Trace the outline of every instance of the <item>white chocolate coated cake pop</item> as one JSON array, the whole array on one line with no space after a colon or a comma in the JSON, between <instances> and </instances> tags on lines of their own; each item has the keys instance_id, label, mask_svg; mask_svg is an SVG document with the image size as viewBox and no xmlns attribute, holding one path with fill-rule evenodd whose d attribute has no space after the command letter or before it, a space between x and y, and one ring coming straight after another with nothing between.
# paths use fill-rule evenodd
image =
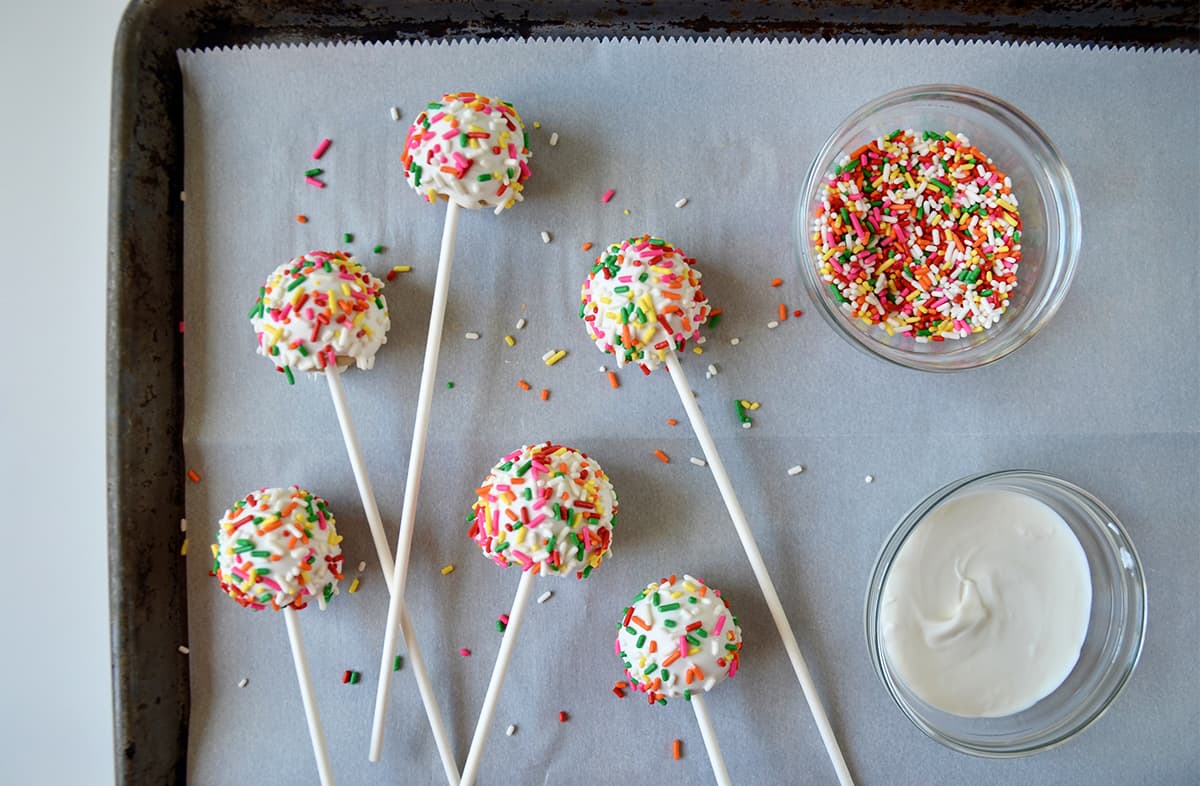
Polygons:
<instances>
[{"instance_id":1,"label":"white chocolate coated cake pop","mask_svg":"<svg viewBox=\"0 0 1200 786\"><path fill-rule=\"evenodd\" d=\"M665 704L668 697L689 697L693 692L710 690L718 683L737 674L743 638L736 618L718 590L711 588L702 581L686 574L681 578L673 576L650 584L636 596L626 609L618 626L615 647L634 689L646 693L650 703Z\"/></svg>"},{"instance_id":2,"label":"white chocolate coated cake pop","mask_svg":"<svg viewBox=\"0 0 1200 786\"><path fill-rule=\"evenodd\" d=\"M491 208L497 214L523 199L522 190L531 173L527 164L530 154L525 128L517 111L504 101L467 92L446 94L419 114L409 130L402 159L408 184L430 203L446 198L467 209Z\"/></svg>"},{"instance_id":3,"label":"white chocolate coated cake pop","mask_svg":"<svg viewBox=\"0 0 1200 786\"><path fill-rule=\"evenodd\" d=\"M299 610L315 599L321 608L338 591L337 584L342 577L342 556L334 519L324 500L297 486L286 488L266 488L250 493L228 510L220 521L213 550L214 560L213 573L226 593L241 605L258 610L269 608L277 610L288 605Z\"/></svg>"},{"instance_id":4,"label":"white chocolate coated cake pop","mask_svg":"<svg viewBox=\"0 0 1200 786\"><path fill-rule=\"evenodd\" d=\"M698 338L700 326L707 321L711 310L700 286L700 274L694 267L695 260L686 256L681 250L658 238L646 235L610 245L600 253L582 286L580 316L585 322L589 336L602 351L615 356L618 367L635 362L648 374L664 362L667 353L683 350L688 339Z\"/></svg>"},{"instance_id":5,"label":"white chocolate coated cake pop","mask_svg":"<svg viewBox=\"0 0 1200 786\"><path fill-rule=\"evenodd\" d=\"M610 554L612 530L616 523L618 502L612 484L598 464L584 453L548 441L511 452L497 464L477 490L478 497L468 518L469 534L486 556L501 566L519 565L522 570L552 575L585 578Z\"/></svg>"},{"instance_id":6,"label":"white chocolate coated cake pop","mask_svg":"<svg viewBox=\"0 0 1200 786\"><path fill-rule=\"evenodd\" d=\"M335 359L338 365L356 364L361 370L373 368L375 354L387 338L390 321L386 303L381 292L384 283L373 276L345 252L312 251L279 266L266 280L250 313L250 318L258 339L257 352L271 359L275 366L293 383L295 371L321 371Z\"/></svg>"}]
</instances>

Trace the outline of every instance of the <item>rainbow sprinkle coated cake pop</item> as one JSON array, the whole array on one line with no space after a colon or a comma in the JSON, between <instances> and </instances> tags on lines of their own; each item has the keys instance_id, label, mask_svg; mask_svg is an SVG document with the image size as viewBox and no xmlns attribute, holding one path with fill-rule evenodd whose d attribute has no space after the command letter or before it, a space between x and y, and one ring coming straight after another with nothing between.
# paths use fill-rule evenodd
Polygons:
<instances>
[{"instance_id":1,"label":"rainbow sprinkle coated cake pop","mask_svg":"<svg viewBox=\"0 0 1200 786\"><path fill-rule=\"evenodd\" d=\"M337 583L342 577L342 556L333 515L329 512L326 501L296 486L288 488L265 488L249 494L227 511L219 523L216 542L212 547L214 558L213 572L225 592L241 605L258 610L269 608L276 610L289 606L299 610L315 597L321 609L338 590Z\"/></svg>"},{"instance_id":2,"label":"rainbow sprinkle coated cake pop","mask_svg":"<svg viewBox=\"0 0 1200 786\"><path fill-rule=\"evenodd\" d=\"M602 351L615 356L618 367L635 362L648 374L664 362L667 353L682 350L689 338L699 338L699 327L707 321L711 309L700 287L700 274L693 266L696 261L662 239L645 235L610 245L599 255L581 289L580 317L585 320L589 336Z\"/></svg>"},{"instance_id":3,"label":"rainbow sprinkle coated cake pop","mask_svg":"<svg viewBox=\"0 0 1200 786\"><path fill-rule=\"evenodd\" d=\"M468 519L470 536L488 557L501 566L519 565L522 570L561 576L574 574L583 579L610 554L612 529L616 524L618 502L611 483L599 465L582 452L549 442L523 447L509 454L497 464L477 490L478 498Z\"/></svg>"},{"instance_id":4,"label":"rainbow sprinkle coated cake pop","mask_svg":"<svg viewBox=\"0 0 1200 786\"><path fill-rule=\"evenodd\" d=\"M517 111L506 102L468 92L448 93L419 114L409 130L402 159L408 184L432 204L440 198L449 199L466 209L493 208L497 214L523 199L522 190L531 173L527 163L530 153L524 126Z\"/></svg>"},{"instance_id":5,"label":"rainbow sprinkle coated cake pop","mask_svg":"<svg viewBox=\"0 0 1200 786\"><path fill-rule=\"evenodd\" d=\"M258 339L258 353L270 358L290 382L294 382L294 371L323 371L335 358L342 366L352 361L361 369L372 369L375 354L385 341L390 322L386 302L381 292L385 284L373 276L345 252L312 251L280 266L266 280L249 315Z\"/></svg>"},{"instance_id":6,"label":"rainbow sprinkle coated cake pop","mask_svg":"<svg viewBox=\"0 0 1200 786\"><path fill-rule=\"evenodd\" d=\"M634 598L617 627L616 652L623 662L632 687L647 694L649 703L665 704L668 697L689 697L697 690L708 691L727 677L733 677L737 672L742 644L741 631L736 618L718 590L711 588L702 581L686 574L680 579L674 576L649 585Z\"/></svg>"}]
</instances>

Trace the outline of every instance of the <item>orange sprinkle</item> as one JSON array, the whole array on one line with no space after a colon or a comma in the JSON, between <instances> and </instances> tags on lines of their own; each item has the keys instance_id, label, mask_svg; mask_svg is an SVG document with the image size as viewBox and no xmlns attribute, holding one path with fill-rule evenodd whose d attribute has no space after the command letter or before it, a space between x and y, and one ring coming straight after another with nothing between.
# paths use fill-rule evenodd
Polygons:
<instances>
[{"instance_id":1,"label":"orange sprinkle","mask_svg":"<svg viewBox=\"0 0 1200 786\"><path fill-rule=\"evenodd\" d=\"M551 392L547 389L542 389L540 392L540 397L542 401L548 401Z\"/></svg>"},{"instance_id":2,"label":"orange sprinkle","mask_svg":"<svg viewBox=\"0 0 1200 786\"><path fill-rule=\"evenodd\" d=\"M298 503L296 501L292 501L281 510L280 514L281 518L285 518L291 515L291 514L296 508Z\"/></svg>"},{"instance_id":3,"label":"orange sprinkle","mask_svg":"<svg viewBox=\"0 0 1200 786\"><path fill-rule=\"evenodd\" d=\"M632 615L629 620L636 625L644 630L649 631L650 629L649 625L637 615Z\"/></svg>"},{"instance_id":4,"label":"orange sprinkle","mask_svg":"<svg viewBox=\"0 0 1200 786\"><path fill-rule=\"evenodd\" d=\"M658 651L657 642L658 641L652 640L649 643L649 651L652 655Z\"/></svg>"},{"instance_id":5,"label":"orange sprinkle","mask_svg":"<svg viewBox=\"0 0 1200 786\"><path fill-rule=\"evenodd\" d=\"M581 245L581 250L586 251L590 250L593 246L593 242L586 242Z\"/></svg>"},{"instance_id":6,"label":"orange sprinkle","mask_svg":"<svg viewBox=\"0 0 1200 786\"><path fill-rule=\"evenodd\" d=\"M200 482L201 478L199 474L193 470L189 469L187 473L188 478L193 482L197 483Z\"/></svg>"},{"instance_id":7,"label":"orange sprinkle","mask_svg":"<svg viewBox=\"0 0 1200 786\"><path fill-rule=\"evenodd\" d=\"M774 278L770 284L773 287L778 287L782 285L783 281L781 278Z\"/></svg>"},{"instance_id":8,"label":"orange sprinkle","mask_svg":"<svg viewBox=\"0 0 1200 786\"><path fill-rule=\"evenodd\" d=\"M668 455L664 453L661 449L655 449L654 454L658 459L664 463L669 463L670 460Z\"/></svg>"},{"instance_id":9,"label":"orange sprinkle","mask_svg":"<svg viewBox=\"0 0 1200 786\"><path fill-rule=\"evenodd\" d=\"M780 303L778 307L778 314L780 322L787 320L788 316L788 310L785 304Z\"/></svg>"},{"instance_id":10,"label":"orange sprinkle","mask_svg":"<svg viewBox=\"0 0 1200 786\"><path fill-rule=\"evenodd\" d=\"M662 661L661 666L664 667L668 667L676 661L680 656L679 650L676 649L666 658Z\"/></svg>"},{"instance_id":11,"label":"orange sprinkle","mask_svg":"<svg viewBox=\"0 0 1200 786\"><path fill-rule=\"evenodd\" d=\"M616 373L610 370L607 374L610 385L613 389L619 388L619 381Z\"/></svg>"},{"instance_id":12,"label":"orange sprinkle","mask_svg":"<svg viewBox=\"0 0 1200 786\"><path fill-rule=\"evenodd\" d=\"M676 426L678 423L677 419L671 418L666 421L668 425L672 426Z\"/></svg>"},{"instance_id":13,"label":"orange sprinkle","mask_svg":"<svg viewBox=\"0 0 1200 786\"><path fill-rule=\"evenodd\" d=\"M285 522L281 519L277 519L274 521L266 524L259 528L259 534L265 534L284 526Z\"/></svg>"},{"instance_id":14,"label":"orange sprinkle","mask_svg":"<svg viewBox=\"0 0 1200 786\"><path fill-rule=\"evenodd\" d=\"M682 753L682 741L679 739L674 739L672 747L672 752L674 760L680 760Z\"/></svg>"},{"instance_id":15,"label":"orange sprinkle","mask_svg":"<svg viewBox=\"0 0 1200 786\"><path fill-rule=\"evenodd\" d=\"M522 379L519 379L517 385L523 390L527 391L531 389L530 384L526 381Z\"/></svg>"},{"instance_id":16,"label":"orange sprinkle","mask_svg":"<svg viewBox=\"0 0 1200 786\"><path fill-rule=\"evenodd\" d=\"M308 223L309 220L307 216L302 214L298 214L295 218L296 222L303 224Z\"/></svg>"}]
</instances>

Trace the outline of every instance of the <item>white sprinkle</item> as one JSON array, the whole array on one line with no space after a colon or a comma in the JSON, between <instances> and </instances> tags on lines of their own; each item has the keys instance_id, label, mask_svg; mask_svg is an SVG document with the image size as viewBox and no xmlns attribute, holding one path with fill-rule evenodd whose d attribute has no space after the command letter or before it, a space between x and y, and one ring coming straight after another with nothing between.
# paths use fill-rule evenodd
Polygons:
<instances>
[{"instance_id":1,"label":"white sprinkle","mask_svg":"<svg viewBox=\"0 0 1200 786\"><path fill-rule=\"evenodd\" d=\"M243 688L247 686L249 682L248 678L242 678L238 683L238 688Z\"/></svg>"},{"instance_id":2,"label":"white sprinkle","mask_svg":"<svg viewBox=\"0 0 1200 786\"><path fill-rule=\"evenodd\" d=\"M553 132L550 137L549 144L551 146L556 146L559 138L559 134L557 132Z\"/></svg>"},{"instance_id":3,"label":"white sprinkle","mask_svg":"<svg viewBox=\"0 0 1200 786\"><path fill-rule=\"evenodd\" d=\"M804 471L804 467L801 465L795 465L787 470L787 474L790 476L794 476L800 474Z\"/></svg>"},{"instance_id":4,"label":"white sprinkle","mask_svg":"<svg viewBox=\"0 0 1200 786\"><path fill-rule=\"evenodd\" d=\"M180 532L187 532L187 519L183 517L180 521Z\"/></svg>"},{"instance_id":5,"label":"white sprinkle","mask_svg":"<svg viewBox=\"0 0 1200 786\"><path fill-rule=\"evenodd\" d=\"M543 362L547 361L550 358L555 354L556 350L553 349L546 352L541 358Z\"/></svg>"},{"instance_id":6,"label":"white sprinkle","mask_svg":"<svg viewBox=\"0 0 1200 786\"><path fill-rule=\"evenodd\" d=\"M400 109L393 105L390 109L390 113L393 121L400 121Z\"/></svg>"},{"instance_id":7,"label":"white sprinkle","mask_svg":"<svg viewBox=\"0 0 1200 786\"><path fill-rule=\"evenodd\" d=\"M864 482L869 484L873 482L875 478L871 475L866 475L864 479Z\"/></svg>"},{"instance_id":8,"label":"white sprinkle","mask_svg":"<svg viewBox=\"0 0 1200 786\"><path fill-rule=\"evenodd\" d=\"M517 730L517 726L514 724L510 724L506 730L506 736L513 736Z\"/></svg>"},{"instance_id":9,"label":"white sprinkle","mask_svg":"<svg viewBox=\"0 0 1200 786\"><path fill-rule=\"evenodd\" d=\"M477 340L480 338L480 334L476 332L467 332L464 334L466 339L471 340Z\"/></svg>"},{"instance_id":10,"label":"white sprinkle","mask_svg":"<svg viewBox=\"0 0 1200 786\"><path fill-rule=\"evenodd\" d=\"M601 373L605 373L608 371L607 370L606 366L601 365L598 370Z\"/></svg>"},{"instance_id":11,"label":"white sprinkle","mask_svg":"<svg viewBox=\"0 0 1200 786\"><path fill-rule=\"evenodd\" d=\"M773 320L767 323L767 329L774 329L778 327L779 323L778 321Z\"/></svg>"},{"instance_id":12,"label":"white sprinkle","mask_svg":"<svg viewBox=\"0 0 1200 786\"><path fill-rule=\"evenodd\" d=\"M515 326L517 330L521 330L525 327L527 323L525 318L520 318L517 322Z\"/></svg>"},{"instance_id":13,"label":"white sprinkle","mask_svg":"<svg viewBox=\"0 0 1200 786\"><path fill-rule=\"evenodd\" d=\"M753 426L751 422L744 422L742 425L743 429L749 429Z\"/></svg>"},{"instance_id":14,"label":"white sprinkle","mask_svg":"<svg viewBox=\"0 0 1200 786\"><path fill-rule=\"evenodd\" d=\"M730 344L734 346L736 346L741 343L740 342L740 338L735 337L730 339Z\"/></svg>"},{"instance_id":15,"label":"white sprinkle","mask_svg":"<svg viewBox=\"0 0 1200 786\"><path fill-rule=\"evenodd\" d=\"M702 335L696 338L694 343L698 345L702 345L706 343L707 337Z\"/></svg>"},{"instance_id":16,"label":"white sprinkle","mask_svg":"<svg viewBox=\"0 0 1200 786\"><path fill-rule=\"evenodd\" d=\"M190 648L184 645L179 645L177 649L180 654L187 655L190 653Z\"/></svg>"},{"instance_id":17,"label":"white sprinkle","mask_svg":"<svg viewBox=\"0 0 1200 786\"><path fill-rule=\"evenodd\" d=\"M706 466L705 460L695 457L690 457L690 462L694 465L700 467Z\"/></svg>"},{"instance_id":18,"label":"white sprinkle","mask_svg":"<svg viewBox=\"0 0 1200 786\"><path fill-rule=\"evenodd\" d=\"M540 235L543 243L547 244L551 242L551 238L550 234L546 231L541 231Z\"/></svg>"},{"instance_id":19,"label":"white sprinkle","mask_svg":"<svg viewBox=\"0 0 1200 786\"><path fill-rule=\"evenodd\" d=\"M677 208L682 208L688 204L688 200L686 197L680 199L673 205Z\"/></svg>"},{"instance_id":20,"label":"white sprinkle","mask_svg":"<svg viewBox=\"0 0 1200 786\"><path fill-rule=\"evenodd\" d=\"M179 198L181 202L185 202L186 200L186 192L184 191L180 191L179 196Z\"/></svg>"},{"instance_id":21,"label":"white sprinkle","mask_svg":"<svg viewBox=\"0 0 1200 786\"><path fill-rule=\"evenodd\" d=\"M537 599L537 603L541 604L545 602L551 598L553 594L552 591L547 590L547 591L541 594Z\"/></svg>"},{"instance_id":22,"label":"white sprinkle","mask_svg":"<svg viewBox=\"0 0 1200 786\"><path fill-rule=\"evenodd\" d=\"M357 567L357 572L361 573L366 570L367 563L361 560Z\"/></svg>"},{"instance_id":23,"label":"white sprinkle","mask_svg":"<svg viewBox=\"0 0 1200 786\"><path fill-rule=\"evenodd\" d=\"M715 364L709 364L708 371L710 375L714 376L718 374L718 370Z\"/></svg>"}]
</instances>

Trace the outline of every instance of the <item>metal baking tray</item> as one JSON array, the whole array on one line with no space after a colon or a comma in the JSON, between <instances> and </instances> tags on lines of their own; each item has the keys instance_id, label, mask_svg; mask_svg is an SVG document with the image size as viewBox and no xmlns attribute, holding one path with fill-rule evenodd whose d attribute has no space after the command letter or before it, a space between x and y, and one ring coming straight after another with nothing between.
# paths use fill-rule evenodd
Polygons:
<instances>
[{"instance_id":1,"label":"metal baking tray","mask_svg":"<svg viewBox=\"0 0 1200 786\"><path fill-rule=\"evenodd\" d=\"M479 2L368 0L133 0L121 21L114 54L110 168L108 263L107 450L112 672L114 697L116 782L121 786L185 783L189 705L188 664L176 651L177 642L186 640L185 570L179 554L183 536L177 524L184 512L182 345L179 327L182 316L182 98L177 49L253 44L331 41L360 42L534 36L658 35L754 38L878 38L1034 41L1195 49L1200 46L1200 6L1192 0L1152 3L1003 0L966 12L952 2L924 0L904 6L863 0L836 2L705 2L688 0Z\"/></svg>"}]
</instances>

